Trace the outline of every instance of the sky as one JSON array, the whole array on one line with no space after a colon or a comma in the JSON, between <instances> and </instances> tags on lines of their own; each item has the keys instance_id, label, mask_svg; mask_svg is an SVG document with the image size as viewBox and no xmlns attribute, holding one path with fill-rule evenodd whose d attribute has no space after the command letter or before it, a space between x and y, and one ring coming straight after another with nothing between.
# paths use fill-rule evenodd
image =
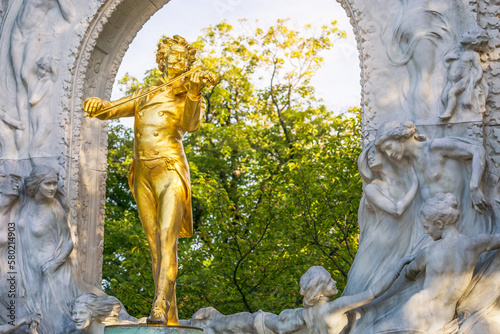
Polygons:
<instances>
[{"instance_id":1,"label":"sky","mask_svg":"<svg viewBox=\"0 0 500 334\"><path fill-rule=\"evenodd\" d=\"M150 18L139 32L126 53L117 75L117 80L123 77L127 72L138 79L142 79L146 70L156 67L155 56L156 45L162 35L172 36L181 35L189 41L195 41L205 27L218 24L223 20L236 27L239 19L246 19L251 22L258 20L258 23L251 23L265 29L280 19L289 19L289 26L297 30L307 24L320 25L329 24L335 19L338 23L338 27L347 33L347 38L336 41L333 49L324 53L325 63L317 73L312 82L316 89L316 96L322 98L329 109L337 113L342 112L353 106L360 106L360 72L358 54L355 40L349 20L343 8L334 0L178 0L172 0ZM112 95L112 100L122 97L123 94L115 83ZM132 126L133 119L127 119L122 123L128 126Z\"/></svg>"}]
</instances>

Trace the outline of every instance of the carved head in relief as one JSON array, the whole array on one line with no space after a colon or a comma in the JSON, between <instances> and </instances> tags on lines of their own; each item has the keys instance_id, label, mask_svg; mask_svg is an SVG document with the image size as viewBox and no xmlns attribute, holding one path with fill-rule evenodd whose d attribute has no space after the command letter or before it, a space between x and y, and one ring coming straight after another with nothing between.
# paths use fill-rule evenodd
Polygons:
<instances>
[{"instance_id":1,"label":"carved head in relief","mask_svg":"<svg viewBox=\"0 0 500 334\"><path fill-rule=\"evenodd\" d=\"M489 41L489 37L486 31L480 27L474 24L468 31L464 33L460 41L460 42L464 47L468 47L473 50L477 52L482 51Z\"/></svg>"},{"instance_id":2,"label":"carved head in relief","mask_svg":"<svg viewBox=\"0 0 500 334\"><path fill-rule=\"evenodd\" d=\"M7 175L3 174L0 174L0 193L4 195L2 196L7 196L18 197L20 193L20 187L22 180L23 179L19 176L11 174Z\"/></svg>"},{"instance_id":3,"label":"carved head in relief","mask_svg":"<svg viewBox=\"0 0 500 334\"><path fill-rule=\"evenodd\" d=\"M457 221L460 215L460 211L458 209L458 202L455 196L450 193L438 193L437 195L425 201L420 211L420 218L426 234L428 234L433 240L437 240L441 239L443 231L446 225L454 225Z\"/></svg>"},{"instance_id":4,"label":"carved head in relief","mask_svg":"<svg viewBox=\"0 0 500 334\"><path fill-rule=\"evenodd\" d=\"M116 298L107 296L99 297L92 293L83 293L72 300L69 306L72 320L75 325L76 329L85 331L85 330L89 329L92 323L96 321L100 323L109 322L118 322L118 313L121 307L120 304ZM109 318L113 318L114 321L109 321Z\"/></svg>"},{"instance_id":5,"label":"carved head in relief","mask_svg":"<svg viewBox=\"0 0 500 334\"><path fill-rule=\"evenodd\" d=\"M389 157L395 160L400 160L405 156L407 149L407 142L412 140L425 141L426 137L423 135L417 134L417 130L415 126L412 122L391 121L382 124L377 131L375 142L375 146Z\"/></svg>"},{"instance_id":6,"label":"carved head in relief","mask_svg":"<svg viewBox=\"0 0 500 334\"><path fill-rule=\"evenodd\" d=\"M26 194L31 197L35 197L35 195L46 198L54 198L57 192L58 188L58 184L59 174L57 170L52 167L45 165L40 165L35 167L25 181L26 185Z\"/></svg>"},{"instance_id":7,"label":"carved head in relief","mask_svg":"<svg viewBox=\"0 0 500 334\"><path fill-rule=\"evenodd\" d=\"M185 72L189 69L196 59L196 48L191 45L183 38L180 36L176 35L172 38L166 37L158 44L158 48L156 58L159 70L163 72L167 72L168 76L171 78L175 77Z\"/></svg>"},{"instance_id":8,"label":"carved head in relief","mask_svg":"<svg viewBox=\"0 0 500 334\"><path fill-rule=\"evenodd\" d=\"M375 147L374 142L370 142L365 148L358 158L358 170L363 181L367 184L371 183L376 177L374 174L379 171L383 168L385 158L380 150Z\"/></svg>"},{"instance_id":9,"label":"carved head in relief","mask_svg":"<svg viewBox=\"0 0 500 334\"><path fill-rule=\"evenodd\" d=\"M52 55L48 54L43 55L37 59L36 64L36 70L37 78L40 80L44 78L49 78L53 81L57 80L56 79L56 72L54 66L55 61Z\"/></svg>"},{"instance_id":10,"label":"carved head in relief","mask_svg":"<svg viewBox=\"0 0 500 334\"><path fill-rule=\"evenodd\" d=\"M322 299L329 301L330 298L338 293L336 285L336 281L333 280L329 272L321 266L313 266L307 270L307 272L300 278L300 294L304 296L303 305L305 307L311 307L317 304Z\"/></svg>"}]
</instances>

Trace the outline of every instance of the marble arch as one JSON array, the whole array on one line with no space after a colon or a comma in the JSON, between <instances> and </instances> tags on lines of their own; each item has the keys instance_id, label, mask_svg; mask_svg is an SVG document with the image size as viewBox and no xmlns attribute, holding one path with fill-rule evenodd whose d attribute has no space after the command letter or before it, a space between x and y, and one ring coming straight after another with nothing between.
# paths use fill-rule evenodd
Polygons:
<instances>
[{"instance_id":1,"label":"marble arch","mask_svg":"<svg viewBox=\"0 0 500 334\"><path fill-rule=\"evenodd\" d=\"M69 149L71 153L67 163L68 177L66 184L72 205L72 223L78 226L79 254L80 263L84 264L81 273L88 283L99 286L101 281L104 213L107 146L107 126L101 122L82 118L80 112L80 107L85 96L95 96L110 97L116 73L123 57L134 37L148 19L168 2L168 0L150 0L146 1L124 0L107 0L102 3L93 17L80 43L74 67L70 94L71 98L69 132L73 134ZM351 19L355 32L357 33L355 14L349 2L343 0L341 3ZM361 48L361 38L357 37L358 43Z\"/></svg>"},{"instance_id":2,"label":"marble arch","mask_svg":"<svg viewBox=\"0 0 500 334\"><path fill-rule=\"evenodd\" d=\"M101 281L107 144L107 126L100 122L83 118L80 107L84 96L96 96L109 97L117 69L128 46L142 26L153 14L166 4L169 0L93 0L85 1L63 0L47 0L47 16L54 19L45 23L54 36L44 36L52 43L50 48L40 44L38 51L40 55L51 53L54 67L53 93L50 97L50 113L54 115L53 158L58 163L69 204L71 221L76 239L81 273L88 283L99 286ZM391 22L408 0L338 0L350 18L357 41L361 68L363 134L366 144L380 124L390 119L411 120L432 137L447 136L463 136L482 141L488 153L489 162L494 166L500 165L500 122L498 77L500 73L500 36L497 10L500 0L452 0L421 0L414 2L423 8L428 6L448 20L450 35L439 37L453 45L472 24L477 24L487 31L490 37L489 46L481 56L484 76L489 83L489 95L481 114L461 115L444 124L433 114L414 115L405 106L406 93L400 91L405 87L408 74L404 66L393 66L387 59L388 30ZM12 32L22 14L21 7L40 2L36 0L0 0L0 71L3 75L1 82L10 81L11 87L17 78L9 66L12 58L9 54ZM7 83L0 91L0 109L15 110L16 105ZM436 55L435 77L446 78L446 69ZM59 13L60 3L73 5L71 13ZM36 80L35 64L30 75ZM440 85L444 84L438 80L432 84ZM7 160L1 157L0 166ZM444 52L448 44L442 43ZM33 40L25 40L25 46Z\"/></svg>"}]
</instances>

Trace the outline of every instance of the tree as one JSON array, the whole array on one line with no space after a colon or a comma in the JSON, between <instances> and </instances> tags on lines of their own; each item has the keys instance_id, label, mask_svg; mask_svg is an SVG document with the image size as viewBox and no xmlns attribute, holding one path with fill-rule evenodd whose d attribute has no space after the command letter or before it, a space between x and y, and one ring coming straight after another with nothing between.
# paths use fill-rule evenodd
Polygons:
<instances>
[{"instance_id":1,"label":"tree","mask_svg":"<svg viewBox=\"0 0 500 334\"><path fill-rule=\"evenodd\" d=\"M355 162L360 151L360 129L358 117L334 116L315 96L310 80L322 62L321 53L331 48L335 40L345 35L334 24L316 29L307 25L301 33L287 28L285 20L280 20L266 31L257 28L253 35L239 36L234 34L233 27L225 22L206 28L195 45L202 50L201 60L202 66L222 76L219 84L206 91L207 108L201 129L187 135L184 143L191 170L194 224L195 235L189 239L181 239L179 246L178 304L181 318L188 318L200 307L213 306L225 314L243 311L255 312L260 309L276 313L300 305L302 299L298 292L298 279L311 265L322 265L333 274L342 290L357 247L357 210L361 193L361 184ZM108 175L108 194L106 227L104 276L106 291L122 300L132 314L146 314L151 301L132 303L134 291L142 298L152 298L153 290L145 283L150 271L142 272L145 263L150 261L144 236L126 189L126 172L121 164L125 153L131 154L131 134L120 127L111 126ZM129 92L155 81L159 73L151 69L143 82L127 76L122 81ZM132 233L125 243L120 244L118 231ZM113 274L119 272L120 280Z\"/></svg>"}]
</instances>

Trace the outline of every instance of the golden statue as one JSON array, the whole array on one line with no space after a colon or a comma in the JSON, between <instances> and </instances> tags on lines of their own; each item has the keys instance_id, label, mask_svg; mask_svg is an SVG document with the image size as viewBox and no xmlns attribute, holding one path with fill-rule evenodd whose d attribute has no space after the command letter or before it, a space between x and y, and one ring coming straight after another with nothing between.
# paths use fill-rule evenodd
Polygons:
<instances>
[{"instance_id":1,"label":"golden statue","mask_svg":"<svg viewBox=\"0 0 500 334\"><path fill-rule=\"evenodd\" d=\"M190 187L190 173L182 143L183 134L198 130L205 107L205 102L200 92L205 86L215 84L217 77L207 72L200 72L198 68L189 70L195 59L196 49L183 38L177 35L172 38L164 38L159 44L156 56L159 70L163 72L160 81L151 87L140 89L129 96L112 102L93 97L86 100L83 104L83 108L89 117L96 117L102 120L116 119L122 117L135 117L134 160L130 169L129 185L137 204L139 214L151 251L155 291L155 295L148 323L178 325L177 306L175 292L178 263L177 253L178 237L190 237L193 230Z\"/></svg>"}]
</instances>

